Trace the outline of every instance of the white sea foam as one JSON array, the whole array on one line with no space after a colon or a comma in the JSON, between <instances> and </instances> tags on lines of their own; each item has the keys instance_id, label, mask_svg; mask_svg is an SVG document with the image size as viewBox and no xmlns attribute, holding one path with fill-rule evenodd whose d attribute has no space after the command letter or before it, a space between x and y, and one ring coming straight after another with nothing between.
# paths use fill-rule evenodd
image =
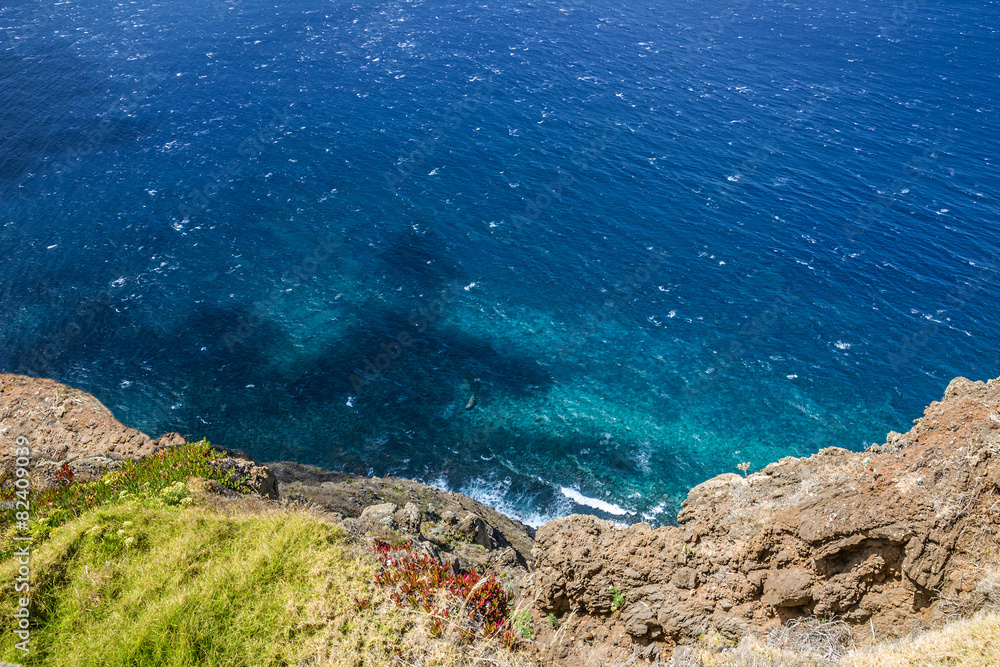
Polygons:
<instances>
[{"instance_id":1,"label":"white sea foam","mask_svg":"<svg viewBox=\"0 0 1000 667\"><path fill-rule=\"evenodd\" d=\"M585 496L575 489L564 487L560 487L561 493L578 504L600 510L612 515L621 516L635 513L626 510L615 504L598 499L592 498Z\"/></svg>"},{"instance_id":2,"label":"white sea foam","mask_svg":"<svg viewBox=\"0 0 1000 667\"><path fill-rule=\"evenodd\" d=\"M481 478L476 478L462 487L459 492L477 501L494 509L508 517L521 522L531 527L536 528L555 518L569 514L570 508L556 508L556 511L545 513L534 511L524 511L512 503L508 495L511 485L512 478L508 477L502 480L488 480ZM433 482L429 484L447 490L445 486L439 486Z\"/></svg>"},{"instance_id":3,"label":"white sea foam","mask_svg":"<svg viewBox=\"0 0 1000 667\"><path fill-rule=\"evenodd\" d=\"M434 479L423 482L428 486L439 489L445 491L450 491L445 477L442 475Z\"/></svg>"},{"instance_id":4,"label":"white sea foam","mask_svg":"<svg viewBox=\"0 0 1000 667\"><path fill-rule=\"evenodd\" d=\"M655 506L651 508L646 512L642 512L642 516L646 521L651 521L655 519L666 510L666 503L660 503Z\"/></svg>"}]
</instances>

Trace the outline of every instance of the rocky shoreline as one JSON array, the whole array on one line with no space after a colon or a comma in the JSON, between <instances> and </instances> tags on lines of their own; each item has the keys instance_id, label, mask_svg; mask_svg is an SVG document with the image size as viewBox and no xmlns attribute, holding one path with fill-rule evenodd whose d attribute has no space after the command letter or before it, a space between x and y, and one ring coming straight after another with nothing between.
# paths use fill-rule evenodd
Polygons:
<instances>
[{"instance_id":1,"label":"rocky shoreline","mask_svg":"<svg viewBox=\"0 0 1000 667\"><path fill-rule=\"evenodd\" d=\"M551 521L535 531L465 496L397 478L366 478L288 462L258 463L234 449L218 462L248 489L264 497L309 503L359 537L405 539L458 571L474 569L496 573L529 605L540 629L536 646L546 664L585 664L600 649L630 651L634 657L662 662L681 647L712 634L735 639L799 618L838 618L850 624L856 635L882 639L904 636L982 607L1000 554L1000 379L980 383L957 377L906 434L889 433L885 443L860 453L832 447L806 458L785 458L747 476L726 473L694 487L688 495L676 525L652 529L647 523L624 527L591 516L575 515ZM91 480L131 459L186 441L182 435L167 434L155 439L120 423L94 396L51 380L0 374L0 462L11 465L16 438L24 436L31 442L35 486L55 485L67 469L77 480Z\"/></svg>"}]
</instances>

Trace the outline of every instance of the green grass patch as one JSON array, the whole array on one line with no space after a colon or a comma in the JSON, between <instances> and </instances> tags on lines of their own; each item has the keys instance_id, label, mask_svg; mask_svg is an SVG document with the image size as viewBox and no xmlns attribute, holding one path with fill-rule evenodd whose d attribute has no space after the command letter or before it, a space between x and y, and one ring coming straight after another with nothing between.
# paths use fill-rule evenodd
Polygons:
<instances>
[{"instance_id":1,"label":"green grass patch","mask_svg":"<svg viewBox=\"0 0 1000 667\"><path fill-rule=\"evenodd\" d=\"M358 600L372 601L374 569L370 561L351 555L342 529L302 512L264 508L253 511L165 503L158 498L136 494L95 508L49 531L48 539L32 552L30 653L26 656L13 647L16 595L8 585L0 597L0 660L53 667L178 666L200 665L209 667L293 665L311 656L324 656L323 664L386 664L404 630L394 614L376 615L376 606ZM132 470L122 472L119 482L131 490L151 479ZM18 564L9 556L0 562L0 581L14 582ZM168 477L154 477L161 490L174 482Z\"/></svg>"},{"instance_id":2,"label":"green grass patch","mask_svg":"<svg viewBox=\"0 0 1000 667\"><path fill-rule=\"evenodd\" d=\"M126 501L130 498L156 496L164 490L193 476L215 480L230 488L236 488L241 480L231 480L226 472L212 465L212 461L223 457L206 439L176 447L163 449L139 461L126 461L119 470L107 473L100 481L82 483L76 482L68 468L64 466L59 485L54 488L20 495L12 485L13 477L9 472L0 473L0 500L10 501L27 500L30 506L31 529L36 539L45 539L48 530L93 508L109 503ZM17 507L0 510L0 528L5 532L16 526ZM0 552L0 558L10 555Z\"/></svg>"}]
</instances>

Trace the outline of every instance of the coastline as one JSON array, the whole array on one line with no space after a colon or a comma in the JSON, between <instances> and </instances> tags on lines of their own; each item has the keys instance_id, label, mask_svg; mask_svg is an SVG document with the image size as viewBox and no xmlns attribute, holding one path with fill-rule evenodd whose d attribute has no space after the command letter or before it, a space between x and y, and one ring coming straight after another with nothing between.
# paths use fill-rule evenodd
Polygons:
<instances>
[{"instance_id":1,"label":"coastline","mask_svg":"<svg viewBox=\"0 0 1000 667\"><path fill-rule=\"evenodd\" d=\"M955 617L954 609L977 611L991 602L983 583L1000 572L1000 516L993 509L1000 484L1000 379L980 383L957 377L906 434L890 432L885 443L860 453L832 447L806 458L787 457L749 475L722 474L691 489L675 526L622 525L587 515L564 516L533 529L463 495L398 478L366 478L288 462L257 463L238 450L220 450L230 471L267 502L296 503L315 508L358 539L406 539L455 572L493 572L530 609L539 633L533 649L551 664L582 664L584 653L626 651L653 662L684 652L713 635L734 643L809 618L838 618L856 643L872 636L881 641L940 626ZM76 482L94 481L123 464L184 443L185 437L170 433L155 439L122 424L94 396L51 380L0 374L0 460L10 467L18 438L32 443L32 479L38 488L58 483L68 469ZM564 631L546 627L545 618L557 618Z\"/></svg>"}]
</instances>

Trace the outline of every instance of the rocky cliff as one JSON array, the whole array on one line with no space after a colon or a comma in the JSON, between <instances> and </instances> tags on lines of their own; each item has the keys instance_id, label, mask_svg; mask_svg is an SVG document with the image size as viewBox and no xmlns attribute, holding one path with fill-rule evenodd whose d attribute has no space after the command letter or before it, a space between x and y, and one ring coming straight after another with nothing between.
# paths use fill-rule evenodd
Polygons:
<instances>
[{"instance_id":1,"label":"rocky cliff","mask_svg":"<svg viewBox=\"0 0 1000 667\"><path fill-rule=\"evenodd\" d=\"M908 434L890 433L885 444L860 453L832 447L807 458L784 458L747 477L725 473L691 489L675 526L653 529L644 524L624 527L588 516L571 516L553 521L538 529L534 553L537 567L525 589L542 613L574 614L575 639L553 650L565 660L587 643L639 644L650 658L712 632L733 637L764 631L791 618L810 616L845 619L860 633L883 638L903 635L981 605L986 594L980 582L990 577L989 564L997 564L1000 539L1000 379L985 383L959 378L950 383L942 401L932 403Z\"/></svg>"},{"instance_id":2,"label":"rocky cliff","mask_svg":"<svg viewBox=\"0 0 1000 667\"><path fill-rule=\"evenodd\" d=\"M470 568L497 571L531 605L540 634L533 647L547 664L593 664L593 656L624 652L654 660L666 659L675 648L711 634L734 638L765 631L792 618L842 618L858 632L880 639L902 635L982 605L985 583L1000 560L1000 379L984 383L958 378L949 385L942 401L932 403L907 434L890 433L885 444L860 453L831 447L807 458L784 458L749 476L723 474L691 489L676 526L656 528L641 524L625 527L580 514L555 520L534 531L466 497L405 480L363 478L285 462L258 464L234 449L219 464L259 495L311 502L358 536L407 537L423 550L458 570ZM54 484L69 471L78 479L92 479L130 459L185 440L175 433L153 439L116 421L94 397L56 382L0 374L0 461L10 468L19 435L31 442L36 485Z\"/></svg>"},{"instance_id":3,"label":"rocky cliff","mask_svg":"<svg viewBox=\"0 0 1000 667\"><path fill-rule=\"evenodd\" d=\"M212 464L225 469L242 489L276 500L280 496L313 505L356 535L396 540L411 539L420 549L459 570L475 569L496 573L513 586L530 567L534 530L462 495L399 478L366 478L290 462L256 463L243 451L216 447L228 455ZM76 481L92 481L121 466L123 460L144 458L158 449L185 443L185 437L172 432L155 439L116 420L110 410L88 393L54 381L0 373L0 463L11 473L17 438L26 438L32 449L31 467L34 489L52 487L69 473Z\"/></svg>"}]
</instances>

